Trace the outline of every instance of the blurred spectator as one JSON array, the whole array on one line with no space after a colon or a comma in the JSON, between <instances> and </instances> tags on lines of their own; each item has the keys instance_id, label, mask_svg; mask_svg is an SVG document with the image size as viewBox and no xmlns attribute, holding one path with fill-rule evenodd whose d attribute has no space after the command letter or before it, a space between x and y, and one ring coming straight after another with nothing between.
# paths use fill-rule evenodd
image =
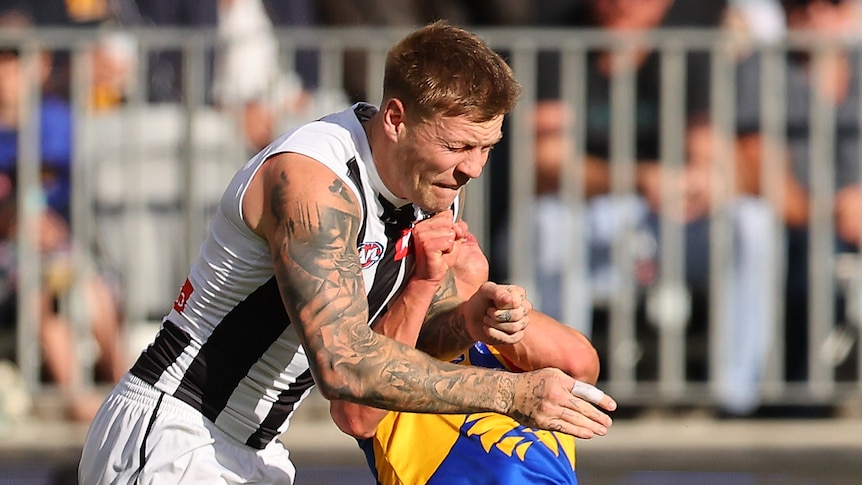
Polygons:
<instances>
[{"instance_id":1,"label":"blurred spectator","mask_svg":"<svg viewBox=\"0 0 862 485\"><path fill-rule=\"evenodd\" d=\"M40 117L41 131L51 133L51 137L42 137L41 154L43 162L42 171L46 201L51 208L65 219L69 219L70 173L69 167L71 148L71 111L68 102L57 95L45 93L42 99ZM43 86L51 71L52 57L50 53L40 52L37 64L31 67L39 72L23 73L24 68L17 50L6 50L0 54L0 128L0 170L15 181L17 154L17 132L21 117L19 104L28 87L21 77L28 74L39 81L37 86ZM13 9L0 12L0 24L6 28L26 28L32 23L29 14L22 10Z\"/></svg>"},{"instance_id":2,"label":"blurred spectator","mask_svg":"<svg viewBox=\"0 0 862 485\"><path fill-rule=\"evenodd\" d=\"M91 107L97 110L102 110L114 108L124 103L129 91L133 85L138 62L136 40L129 34L124 34L114 29L100 33L99 41L94 44L90 53L92 82ZM65 0L68 13L68 26L88 28L115 27L120 23L122 6L132 0Z\"/></svg>"},{"instance_id":3,"label":"blurred spectator","mask_svg":"<svg viewBox=\"0 0 862 485\"><path fill-rule=\"evenodd\" d=\"M8 13L14 11L21 12L28 20L26 21L37 25L63 25L68 23L69 19L66 2L67 0L0 0L0 12L4 12ZM71 2L76 0L69 0Z\"/></svg>"},{"instance_id":4,"label":"blurred spectator","mask_svg":"<svg viewBox=\"0 0 862 485\"><path fill-rule=\"evenodd\" d=\"M47 208L39 217L38 247L42 256L43 280L38 303L39 331L44 367L47 377L66 393L71 418L86 420L92 416L100 397L75 394L72 387L80 375L80 367L75 365L77 348L70 323L61 311L61 303L74 290L71 286L75 269L70 258L70 237L68 223L70 186L69 175L72 139L71 110L66 101L54 95L44 94L41 102L39 139L42 162L42 186ZM28 89L39 89L45 82L51 69L51 55L41 52L35 64L26 67L16 50L0 51L0 326L15 328L17 321L17 270L19 266L16 248L17 234L16 178L18 158L18 135L23 118L19 110ZM126 364L121 349L119 314L114 297L103 279L86 280L81 290L97 347L96 368L100 378L113 383L125 370ZM28 28L33 22L26 10L11 9L0 12L0 28Z\"/></svg>"},{"instance_id":5,"label":"blurred spectator","mask_svg":"<svg viewBox=\"0 0 862 485\"><path fill-rule=\"evenodd\" d=\"M132 87L137 61L136 46L132 37L113 30L102 35L99 41L94 44L91 54L92 68L92 89L91 106L96 109L105 109L117 106L124 101L128 90ZM10 11L14 9L25 13L36 27L81 27L90 28L118 23L118 10L129 0L0 0L0 10ZM70 95L70 58L68 50L58 49L52 53L52 72L42 85L45 92L68 100Z\"/></svg>"},{"instance_id":6,"label":"blurred spectator","mask_svg":"<svg viewBox=\"0 0 862 485\"><path fill-rule=\"evenodd\" d=\"M527 2L520 0L461 0L453 2L444 10L439 10L430 14L444 18L451 18L455 21L462 22L468 25L485 26L529 26L534 24L536 20L537 6L532 2Z\"/></svg>"},{"instance_id":7,"label":"blurred spectator","mask_svg":"<svg viewBox=\"0 0 862 485\"><path fill-rule=\"evenodd\" d=\"M135 73L138 67L137 46L135 39L130 35L113 31L102 35L91 51L92 84L91 107L96 110L105 110L115 108L123 104L134 85ZM106 19L105 23L113 22L113 19Z\"/></svg>"},{"instance_id":8,"label":"blurred spectator","mask_svg":"<svg viewBox=\"0 0 862 485\"><path fill-rule=\"evenodd\" d=\"M786 31L786 25L784 15L779 0L729 0L728 27L736 28L755 41L764 42L775 42L782 39Z\"/></svg>"},{"instance_id":9,"label":"blurred spectator","mask_svg":"<svg viewBox=\"0 0 862 485\"><path fill-rule=\"evenodd\" d=\"M787 164L777 209L787 228L786 341L786 377L793 381L807 379L808 346L809 218L812 177L820 166L831 165L836 193L834 201L836 236L838 250L858 250L862 217L862 187L858 173L860 134L860 55L858 49L852 51L838 45L823 56L819 75L813 71L812 55L804 51L792 51L788 54L784 85L786 90L780 102L786 109L787 160L762 160L763 145L770 142L761 132L761 57L755 54L744 60L739 68L738 107L741 153L745 160L743 175L746 190L759 194L767 181L761 180L763 163ZM860 33L860 3L848 0L783 0L782 4L789 29L814 32L818 35L843 37ZM829 150L833 158L811 162L813 104L818 98L834 111L834 144ZM818 76L823 80L819 84L815 80Z\"/></svg>"},{"instance_id":10,"label":"blurred spectator","mask_svg":"<svg viewBox=\"0 0 862 485\"><path fill-rule=\"evenodd\" d=\"M278 122L283 116L302 117L306 112L314 111L316 80L316 58L313 52L304 51L296 53L297 72L290 72L283 69L280 48L275 32L274 17L284 25L310 26L313 21L312 6L310 0L296 0L287 3L269 2L262 0L220 0L218 27L220 46L216 53L216 66L214 86L214 100L224 109L236 109L242 122L242 129L249 149L254 153L269 144L279 129Z\"/></svg>"},{"instance_id":11,"label":"blurred spectator","mask_svg":"<svg viewBox=\"0 0 862 485\"><path fill-rule=\"evenodd\" d=\"M115 14L122 25L134 25L146 27L175 27L216 28L218 24L218 0L116 0ZM183 58L181 52L172 49L164 50L150 51L148 58L148 100L152 102L181 102L184 93L183 78ZM193 87L203 92L203 100L207 103L212 102L213 56L210 51L206 56L203 76L205 84Z\"/></svg>"},{"instance_id":12,"label":"blurred spectator","mask_svg":"<svg viewBox=\"0 0 862 485\"><path fill-rule=\"evenodd\" d=\"M280 0L261 0L275 29L295 27L312 27L317 25L316 0L297 0L286 2ZM303 88L307 91L315 91L319 85L318 72L319 62L318 53L311 49L299 49L296 54L295 61L295 70L302 82Z\"/></svg>"},{"instance_id":13,"label":"blurred spectator","mask_svg":"<svg viewBox=\"0 0 862 485\"><path fill-rule=\"evenodd\" d=\"M724 344L720 368L709 370L719 381L719 404L722 411L734 415L752 414L759 404L759 382L766 360L773 315L768 301L770 262L768 256L774 245L768 230L773 216L767 204L757 198L737 195L732 180L715 180L712 162L715 152L733 150L732 138L716 139L709 118L709 60L705 53L692 52L687 55L686 85L679 88L686 107L686 132L683 144L688 162L677 171L660 163L661 59L659 53L633 45L627 67L614 62L610 51L588 52L585 108L577 114L559 100L558 61L553 53L540 58L539 99L536 113L537 225L539 299L538 308L560 319L562 300L576 299L586 307L576 313L584 315L584 322L568 322L589 336L591 295L560 295L564 248L555 243L560 217L575 217L562 205L557 192L563 158L573 156L571 140L565 140L567 119L586 129L584 171L587 206L586 222L574 232L584 236L590 259L581 266L592 268L583 286L592 288L595 297L615 291L609 256L625 225L631 224L640 235L638 241L655 240L636 250L641 253L635 277L642 288L658 282L660 271L653 244L663 244L658 222L663 200L672 199L677 210L672 216L685 236L685 279L692 293L709 296L710 216L723 213L732 221L735 263L725 284L724 319L718 323ZM571 8L554 12L553 23L631 33L668 25L683 26L687 10L697 12L688 25L717 25L723 13L723 2L699 2L664 0L598 0L568 4ZM624 200L611 196L611 80L620 73L617 68L635 71L634 182L638 197ZM666 193L663 179L671 181Z\"/></svg>"},{"instance_id":14,"label":"blurred spectator","mask_svg":"<svg viewBox=\"0 0 862 485\"><path fill-rule=\"evenodd\" d=\"M416 27L438 19L446 19L450 24L465 25L468 19L461 0L437 0L430 2L419 0L369 0L361 2L350 0L316 0L318 22L323 26L345 26L366 27L371 26L406 27ZM361 101L378 102L366 93L366 60L364 51L347 50L344 56L344 72L351 74L344 76L344 88L350 103Z\"/></svg>"},{"instance_id":15,"label":"blurred spectator","mask_svg":"<svg viewBox=\"0 0 862 485\"><path fill-rule=\"evenodd\" d=\"M455 25L479 25L488 26L511 25L531 25L535 18L536 7L530 2L519 0L367 0L360 2L352 0L315 0L317 20L321 26L373 26L416 27L442 18ZM352 73L344 78L344 89L350 102L364 101L377 102L365 93L366 86L365 53L358 51L346 51L344 62L344 72Z\"/></svg>"},{"instance_id":16,"label":"blurred spectator","mask_svg":"<svg viewBox=\"0 0 862 485\"><path fill-rule=\"evenodd\" d=\"M273 25L260 0L219 0L218 22L219 48L215 57L216 66L214 88L214 98L219 105L227 107L239 107L243 121L243 131L251 150L255 151L265 146L272 140L274 133L274 112L281 108L288 109L288 103L299 102L302 90L297 79L282 72L280 68L278 43L273 32Z\"/></svg>"}]
</instances>

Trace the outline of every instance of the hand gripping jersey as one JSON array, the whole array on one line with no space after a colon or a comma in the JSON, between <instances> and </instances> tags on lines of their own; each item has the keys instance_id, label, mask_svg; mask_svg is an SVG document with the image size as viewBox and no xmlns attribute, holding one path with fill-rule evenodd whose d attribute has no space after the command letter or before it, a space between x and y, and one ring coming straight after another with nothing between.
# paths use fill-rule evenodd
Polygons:
<instances>
[{"instance_id":1,"label":"hand gripping jersey","mask_svg":"<svg viewBox=\"0 0 862 485\"><path fill-rule=\"evenodd\" d=\"M172 308L153 343L140 356L131 371L135 376L194 407L231 437L259 450L288 428L289 419L313 385L307 358L284 308L274 274L272 260L267 243L248 228L242 219L242 201L250 180L268 158L281 152L297 152L327 165L358 198L364 217L357 242L371 321L384 312L389 301L399 292L413 263L408 253L410 220L423 215L405 200L399 200L384 186L376 170L361 122L374 114L377 108L360 103L347 110L301 126L281 136L249 161L232 179L219 204L209 233ZM391 210L403 206L410 215L406 223Z\"/></svg>"},{"instance_id":2,"label":"hand gripping jersey","mask_svg":"<svg viewBox=\"0 0 862 485\"><path fill-rule=\"evenodd\" d=\"M461 414L449 415L390 412L379 425L374 437L359 441L379 485L414 485L418 484L439 485L518 485L523 484L574 485L578 483L575 471L575 438L570 435L524 427L509 417L495 413ZM519 371L496 351L480 341L469 349L468 354L460 359L463 364Z\"/></svg>"}]
</instances>

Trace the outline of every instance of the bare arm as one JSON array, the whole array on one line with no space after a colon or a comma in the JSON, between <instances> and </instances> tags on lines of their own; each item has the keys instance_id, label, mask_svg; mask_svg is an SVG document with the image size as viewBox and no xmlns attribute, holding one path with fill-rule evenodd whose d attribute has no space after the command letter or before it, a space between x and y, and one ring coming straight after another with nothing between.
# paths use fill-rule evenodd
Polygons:
<instances>
[{"instance_id":1,"label":"bare arm","mask_svg":"<svg viewBox=\"0 0 862 485\"><path fill-rule=\"evenodd\" d=\"M555 360L565 365L564 370L577 379L593 383L598 375L598 357L593 347L583 335L544 315L539 315L538 328L531 333L532 323L523 334L524 339L530 338L531 343L520 342L512 345L502 345L496 346L504 355L524 370L554 365ZM396 319L388 318L385 325L376 325L375 331L391 336L408 345L415 344L424 315L422 310L404 304L408 298L412 301L430 298L431 290L427 285L416 285L423 280L414 278L402 296L393 304L393 308L401 318ZM453 245L458 249L449 254L459 277L451 280L451 272L447 272L444 278L457 283L457 291L463 296L473 295L487 277L487 260L471 234L459 239ZM340 429L346 433L359 438L373 437L377 426L388 411L368 407L342 401L330 401L330 414ZM426 237L416 237L417 268L422 268L423 255L433 248L441 248L441 245L430 245ZM601 406L611 410L616 404L607 396ZM542 330L550 331L548 335L541 334Z\"/></svg>"},{"instance_id":2,"label":"bare arm","mask_svg":"<svg viewBox=\"0 0 862 485\"><path fill-rule=\"evenodd\" d=\"M809 200L806 190L792 172L789 160L785 159L778 161L771 162L763 160L762 155L764 149L763 144L770 143L763 135L757 134L741 136L737 143L737 150L741 183L741 191L767 196L779 215L783 216L786 225L793 227L800 227L808 224L809 212ZM762 192L765 186L761 176L763 163L781 163L785 165L779 169L784 171L785 176L779 180L766 182L779 185L766 193Z\"/></svg>"},{"instance_id":3,"label":"bare arm","mask_svg":"<svg viewBox=\"0 0 862 485\"><path fill-rule=\"evenodd\" d=\"M556 369L516 374L441 362L424 353L375 334L367 325L368 311L355 242L360 222L360 210L352 194L330 170L313 160L297 154L280 154L267 161L253 180L246 195L251 200L243 205L248 225L269 241L276 275L287 312L307 353L312 373L321 392L327 399L341 399L386 409L431 413L500 412L530 426L561 431L585 438L605 434L611 419L597 410L587 415L581 413L582 403L570 393L575 380Z\"/></svg>"},{"instance_id":4,"label":"bare arm","mask_svg":"<svg viewBox=\"0 0 862 485\"><path fill-rule=\"evenodd\" d=\"M456 237L456 229L451 223L451 214L448 218L448 223L439 224L446 215L442 214L416 225L413 234L413 239L417 263L414 272L401 295L392 302L388 310L374 325L374 331L414 348L428 308L437 295L442 279L452 279L448 264L443 261L443 253L451 251ZM378 424L389 411L341 400L331 400L330 405L330 415L337 426L345 433L358 438L367 438L373 436Z\"/></svg>"},{"instance_id":5,"label":"bare arm","mask_svg":"<svg viewBox=\"0 0 862 485\"><path fill-rule=\"evenodd\" d=\"M858 184L854 184L841 188L837 193L835 199L836 229L838 235L844 242L858 246L862 237L862 226L860 222L860 213L862 213L862 187Z\"/></svg>"},{"instance_id":6,"label":"bare arm","mask_svg":"<svg viewBox=\"0 0 862 485\"><path fill-rule=\"evenodd\" d=\"M465 375L457 367L438 362L419 352L374 334L367 325L368 309L355 242L360 224L360 209L353 195L330 170L317 162L297 154L282 154L268 161L261 169L265 206L260 226L271 247L276 274L287 311L307 352L312 372L322 394L329 399L345 399L385 408L437 412L458 412L462 407L504 410L512 397L514 381L476 373ZM490 399L460 390L475 386L486 389L493 395ZM505 391L495 392L501 386Z\"/></svg>"},{"instance_id":7,"label":"bare arm","mask_svg":"<svg viewBox=\"0 0 862 485\"><path fill-rule=\"evenodd\" d=\"M600 368L599 358L596 350L589 340L580 332L559 322L553 318L534 310L531 314L531 321L522 340L516 344L495 346L505 357L522 369L529 370L551 367L559 368L577 380L593 384L597 381Z\"/></svg>"}]
</instances>

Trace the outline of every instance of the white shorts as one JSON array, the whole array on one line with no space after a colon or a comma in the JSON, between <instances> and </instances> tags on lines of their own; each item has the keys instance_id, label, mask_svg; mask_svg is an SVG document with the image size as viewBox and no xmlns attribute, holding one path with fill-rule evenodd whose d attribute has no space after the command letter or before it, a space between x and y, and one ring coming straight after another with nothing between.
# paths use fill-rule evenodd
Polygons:
<instances>
[{"instance_id":1,"label":"white shorts","mask_svg":"<svg viewBox=\"0 0 862 485\"><path fill-rule=\"evenodd\" d=\"M273 440L264 450L256 450L228 436L197 411L185 403L152 387L128 373L107 396L88 431L78 472L80 485L133 484L137 485L158 484L237 484L252 483L288 485L293 484L295 469L289 458L288 452L278 440Z\"/></svg>"}]
</instances>

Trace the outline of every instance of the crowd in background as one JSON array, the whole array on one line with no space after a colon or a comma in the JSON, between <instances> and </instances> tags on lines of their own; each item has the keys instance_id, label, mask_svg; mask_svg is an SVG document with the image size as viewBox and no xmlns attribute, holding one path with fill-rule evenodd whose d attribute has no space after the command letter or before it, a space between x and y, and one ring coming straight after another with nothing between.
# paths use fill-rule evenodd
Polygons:
<instances>
[{"instance_id":1,"label":"crowd in background","mask_svg":"<svg viewBox=\"0 0 862 485\"><path fill-rule=\"evenodd\" d=\"M695 294L706 294L709 283L709 218L718 203L731 214L737 270L729 281L722 327L728 340L719 407L721 415L750 416L759 409L758 388L772 336L769 322L774 318L768 296L771 254L778 244L768 230L778 220L787 227L786 344L788 379L805 380L808 271L810 153L808 101L818 88L837 110L835 229L836 248L855 250L862 232L862 188L858 173L860 71L859 51L837 51L827 59L829 79L812 87L808 56L791 54L787 68L788 176L778 198L764 194L761 164L784 163L761 159L763 138L759 116L761 65L757 56L739 55L737 132L717 140L709 116L709 60L693 55L687 64L685 166L671 176L673 195L669 195L659 158L660 62L655 52L637 51L631 58L638 75L636 138L635 223L661 242L658 214L669 196L679 201L678 221L686 237L686 282ZM0 28L134 26L214 28L225 44L207 56L205 103L237 113L238 131L250 152L266 146L283 127L279 120L288 115L315 113L332 104L375 100L365 92L366 59L359 51L345 53L342 93L321 93L317 52L298 50L289 70L281 67L276 32L294 27L379 26L415 27L442 18L454 24L477 27L536 26L634 31L666 27L727 28L761 42L779 41L788 28L851 34L860 30L860 2L849 0L358 0L0 0ZM24 66L19 52L0 49L0 329L15 329L16 159L21 116L17 111L25 86L15 85L21 69L40 69L42 82L41 145L45 205L39 242L48 268L62 267L63 255L69 249L69 205L72 119L69 96L70 59L66 52L44 53L38 66ZM559 292L564 247L551 244L558 218L571 217L559 197L561 167L574 153L566 130L575 115L560 97L559 60L549 55L540 57L535 121L537 272L539 287L536 305L551 316L561 316ZM620 209L610 197L610 126L601 113L609 113L609 79L615 67L606 52L590 52L587 78L586 155L582 161L588 209L582 228L587 286L612 292L603 276ZM46 379L67 388L74 379L74 348L60 307L69 288L62 269L48 272L39 305L40 335ZM98 352L97 378L110 382L122 374L130 358L120 351L123 327L116 280L99 272L85 291ZM91 52L93 74L92 109L107 110L120 106L136 78L137 52L133 38L113 30ZM493 217L492 277L506 280L507 191L506 142L492 156L491 168ZM183 91L181 53L160 50L147 55L146 98L152 103L182 101ZM735 152L735 180L717 198L710 165L715 143ZM580 321L567 322L590 335L593 321L592 295L564 295L582 300ZM93 410L87 401L72 397L69 417L86 421ZM638 272L638 284L647 287L661 276L660 266Z\"/></svg>"}]
</instances>

